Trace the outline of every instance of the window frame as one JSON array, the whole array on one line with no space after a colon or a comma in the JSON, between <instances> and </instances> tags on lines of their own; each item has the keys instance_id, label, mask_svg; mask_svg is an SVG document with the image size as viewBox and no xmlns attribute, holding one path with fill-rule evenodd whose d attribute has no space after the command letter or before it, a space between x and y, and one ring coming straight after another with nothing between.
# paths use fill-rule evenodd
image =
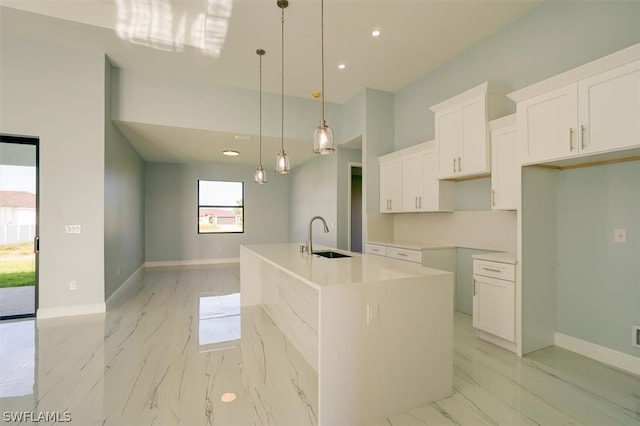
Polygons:
<instances>
[{"instance_id":1,"label":"window frame","mask_svg":"<svg viewBox=\"0 0 640 426\"><path fill-rule=\"evenodd\" d=\"M245 232L245 193L244 189L245 185L245 181L238 181L214 179L197 179L196 219L197 233L199 235L213 235L236 234L241 234ZM241 209L242 213L241 217L242 221L241 230L237 231L211 231L209 232L201 231L200 226L200 210L203 208L209 208L214 209L218 208L223 209ZM203 182L237 183L241 185L241 205L233 205L215 204L217 205L200 204L200 183Z\"/></svg>"}]
</instances>

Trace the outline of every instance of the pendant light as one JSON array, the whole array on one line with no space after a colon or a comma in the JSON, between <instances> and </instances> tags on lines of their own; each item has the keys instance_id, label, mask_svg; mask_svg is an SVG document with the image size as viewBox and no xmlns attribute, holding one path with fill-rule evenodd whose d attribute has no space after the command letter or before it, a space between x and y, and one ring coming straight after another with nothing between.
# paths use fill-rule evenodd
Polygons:
<instances>
[{"instance_id":1,"label":"pendant light","mask_svg":"<svg viewBox=\"0 0 640 426\"><path fill-rule=\"evenodd\" d=\"M262 57L266 52L262 49L257 49L256 52L259 57L259 61L260 65L259 70L260 70L259 75L260 75L259 82L259 153L259 165L256 170L254 179L255 183L262 184L267 183L266 173L263 167L261 162L262 156Z\"/></svg>"},{"instance_id":2,"label":"pendant light","mask_svg":"<svg viewBox=\"0 0 640 426\"><path fill-rule=\"evenodd\" d=\"M290 171L290 160L284 149L284 24L285 20L284 15L284 9L289 5L288 0L277 0L277 5L281 10L281 151L277 154L275 164L275 172L281 174L288 174Z\"/></svg>"},{"instance_id":3,"label":"pendant light","mask_svg":"<svg viewBox=\"0 0 640 426\"><path fill-rule=\"evenodd\" d=\"M313 152L316 154L330 154L335 150L333 130L326 124L324 113L324 53L324 1L321 0L321 90L320 94L321 98L321 120L313 135Z\"/></svg>"}]
</instances>

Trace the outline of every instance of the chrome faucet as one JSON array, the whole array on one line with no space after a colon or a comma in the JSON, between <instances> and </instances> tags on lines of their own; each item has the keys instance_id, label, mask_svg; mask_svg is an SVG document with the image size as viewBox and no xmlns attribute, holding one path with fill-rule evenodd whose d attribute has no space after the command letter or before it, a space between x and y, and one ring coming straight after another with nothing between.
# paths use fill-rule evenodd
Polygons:
<instances>
[{"instance_id":1,"label":"chrome faucet","mask_svg":"<svg viewBox=\"0 0 640 426\"><path fill-rule=\"evenodd\" d=\"M320 216L316 216L312 217L309 223L309 228L307 245L306 250L311 256L313 254L312 237L312 225L314 221L314 220L318 219L322 221L324 229L324 233L328 233L329 229L326 222L324 218Z\"/></svg>"}]
</instances>

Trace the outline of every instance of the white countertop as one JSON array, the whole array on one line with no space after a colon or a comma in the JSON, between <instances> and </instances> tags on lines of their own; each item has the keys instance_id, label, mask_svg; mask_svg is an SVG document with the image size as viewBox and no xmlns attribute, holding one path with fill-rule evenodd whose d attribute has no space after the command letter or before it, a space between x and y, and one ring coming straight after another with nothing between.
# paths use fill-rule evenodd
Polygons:
<instances>
[{"instance_id":1,"label":"white countertop","mask_svg":"<svg viewBox=\"0 0 640 426\"><path fill-rule=\"evenodd\" d=\"M496 252L494 253L487 253L472 255L473 260L474 259L492 261L511 264L516 264L517 260L515 253L503 252Z\"/></svg>"},{"instance_id":2,"label":"white countertop","mask_svg":"<svg viewBox=\"0 0 640 426\"><path fill-rule=\"evenodd\" d=\"M392 280L446 274L450 272L424 267L419 264L377 256L367 255L318 246L314 246L315 251L329 250L347 254L351 256L347 258L328 259L316 255L310 256L306 253L300 253L300 244L262 244L242 246L253 252L266 261L287 272L317 289L334 285L344 285Z\"/></svg>"}]
</instances>

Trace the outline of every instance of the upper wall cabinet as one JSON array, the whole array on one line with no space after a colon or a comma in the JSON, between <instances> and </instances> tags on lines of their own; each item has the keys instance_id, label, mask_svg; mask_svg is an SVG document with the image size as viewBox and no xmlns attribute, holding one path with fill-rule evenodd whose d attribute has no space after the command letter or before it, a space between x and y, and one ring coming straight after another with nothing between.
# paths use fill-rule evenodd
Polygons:
<instances>
[{"instance_id":1,"label":"upper wall cabinet","mask_svg":"<svg viewBox=\"0 0 640 426\"><path fill-rule=\"evenodd\" d=\"M490 122L491 136L491 204L493 210L517 210L519 205L520 189L520 184L521 180L520 173L521 169L518 159L518 154L516 132L516 119L515 114L510 115Z\"/></svg>"},{"instance_id":2,"label":"upper wall cabinet","mask_svg":"<svg viewBox=\"0 0 640 426\"><path fill-rule=\"evenodd\" d=\"M640 44L631 47L508 95L517 102L517 130L521 164L535 164L556 162L560 165L596 161L625 155L621 150L640 148Z\"/></svg>"},{"instance_id":3,"label":"upper wall cabinet","mask_svg":"<svg viewBox=\"0 0 640 426\"><path fill-rule=\"evenodd\" d=\"M436 141L438 156L438 178L443 179L460 179L487 175L491 172L490 167L490 149L488 121L507 114L509 101L504 95L509 92L506 87L493 83L486 82L454 97L431 107L435 114L435 123Z\"/></svg>"},{"instance_id":4,"label":"upper wall cabinet","mask_svg":"<svg viewBox=\"0 0 640 426\"><path fill-rule=\"evenodd\" d=\"M387 156L379 158L380 196L380 213L393 213L402 211L402 176L402 158L391 156Z\"/></svg>"},{"instance_id":5,"label":"upper wall cabinet","mask_svg":"<svg viewBox=\"0 0 640 426\"><path fill-rule=\"evenodd\" d=\"M430 141L383 156L379 158L380 170L380 213L453 211L455 199L455 182L438 181L437 174L438 164L434 141Z\"/></svg>"}]
</instances>

